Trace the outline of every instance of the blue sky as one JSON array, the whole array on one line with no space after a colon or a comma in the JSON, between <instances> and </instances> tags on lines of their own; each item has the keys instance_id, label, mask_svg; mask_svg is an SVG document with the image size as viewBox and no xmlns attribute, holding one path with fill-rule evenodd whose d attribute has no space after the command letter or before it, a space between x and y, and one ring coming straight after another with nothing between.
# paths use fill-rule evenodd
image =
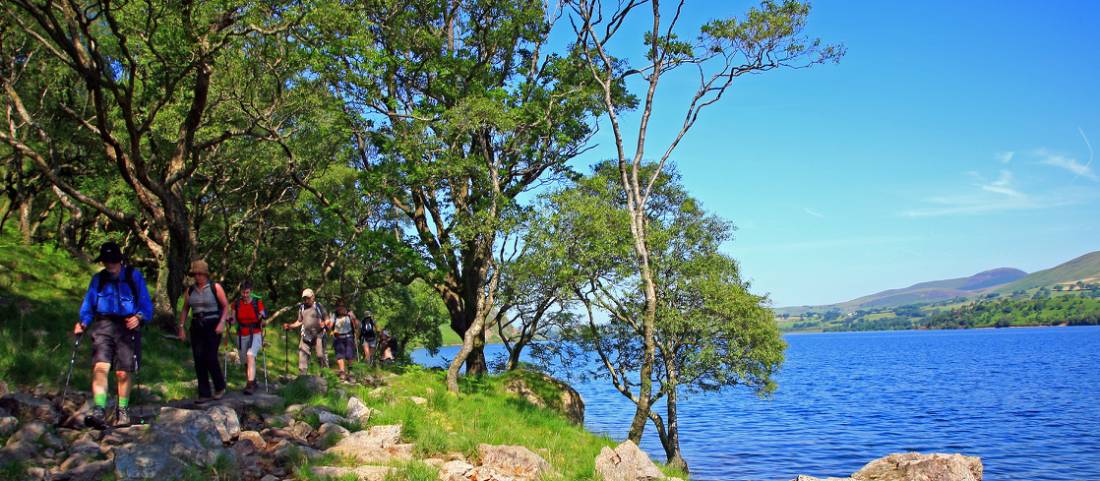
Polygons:
<instances>
[{"instance_id":1,"label":"blue sky","mask_svg":"<svg viewBox=\"0 0 1100 481\"><path fill-rule=\"evenodd\" d=\"M769 292L775 306L840 302L872 292L928 280L965 276L993 267L1016 267L1032 272L1100 248L1100 167L1093 163L1089 144L1100 150L1100 28L1100 1L1016 2L868 2L821 0L814 2L809 26L813 35L847 45L848 55L837 65L767 73L738 81L722 102L706 112L673 157L686 185L707 207L738 225L736 237L725 249L738 259L757 292ZM684 97L692 88L685 78L671 78L658 94L649 149L655 157L681 122ZM689 2L684 26L744 12L754 1ZM599 137L600 146L588 158L614 155L609 137Z\"/></svg>"}]
</instances>

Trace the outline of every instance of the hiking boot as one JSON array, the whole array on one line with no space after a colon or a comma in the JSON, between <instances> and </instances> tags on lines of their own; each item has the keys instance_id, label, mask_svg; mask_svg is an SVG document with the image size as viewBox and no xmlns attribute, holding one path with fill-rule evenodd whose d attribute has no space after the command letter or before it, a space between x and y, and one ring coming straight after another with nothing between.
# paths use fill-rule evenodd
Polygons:
<instances>
[{"instance_id":1,"label":"hiking boot","mask_svg":"<svg viewBox=\"0 0 1100 481\"><path fill-rule=\"evenodd\" d=\"M86 426L94 429L101 430L106 428L105 415L104 407L95 406L90 413L85 416L84 423Z\"/></svg>"},{"instance_id":2,"label":"hiking boot","mask_svg":"<svg viewBox=\"0 0 1100 481\"><path fill-rule=\"evenodd\" d=\"M128 414L128 408L118 408L116 412L116 416L114 424L114 427L123 427L128 426L132 423Z\"/></svg>"},{"instance_id":3,"label":"hiking boot","mask_svg":"<svg viewBox=\"0 0 1100 481\"><path fill-rule=\"evenodd\" d=\"M252 395L255 391L257 386L255 381L254 380L252 381L248 381L245 386L243 390L243 394L248 395Z\"/></svg>"},{"instance_id":4,"label":"hiking boot","mask_svg":"<svg viewBox=\"0 0 1100 481\"><path fill-rule=\"evenodd\" d=\"M226 391L225 389L221 389L214 392L213 397L214 400L220 400L224 395Z\"/></svg>"}]
</instances>

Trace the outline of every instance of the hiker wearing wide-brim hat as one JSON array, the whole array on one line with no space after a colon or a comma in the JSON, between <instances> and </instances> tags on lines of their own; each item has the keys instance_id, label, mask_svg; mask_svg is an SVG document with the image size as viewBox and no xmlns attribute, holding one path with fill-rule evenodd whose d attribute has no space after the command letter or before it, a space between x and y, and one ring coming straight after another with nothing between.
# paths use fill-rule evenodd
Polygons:
<instances>
[{"instance_id":1,"label":"hiker wearing wide-brim hat","mask_svg":"<svg viewBox=\"0 0 1100 481\"><path fill-rule=\"evenodd\" d=\"M225 291L220 284L211 282L209 268L205 260L194 260L188 274L194 278L194 284L186 289L178 326L178 335L181 340L186 340L189 332L198 385L199 403L207 402L211 398L220 399L226 388L225 376L218 361L218 349L229 312ZM189 312L192 313L189 331L184 329Z\"/></svg>"},{"instance_id":2,"label":"hiker wearing wide-brim hat","mask_svg":"<svg viewBox=\"0 0 1100 481\"><path fill-rule=\"evenodd\" d=\"M115 426L129 425L128 411L131 382L131 374L140 368L140 328L153 314L153 307L144 278L139 270L131 266L124 266L125 257L120 246L114 242L107 242L101 246L99 256L94 260L103 264L104 269L92 277L80 310L80 320L74 327L74 334L81 336L86 332L92 336L93 350L93 371L92 380L93 408L84 421L89 427L106 428L105 413L108 383L107 376L113 364L115 372L119 397L115 419Z\"/></svg>"}]
</instances>

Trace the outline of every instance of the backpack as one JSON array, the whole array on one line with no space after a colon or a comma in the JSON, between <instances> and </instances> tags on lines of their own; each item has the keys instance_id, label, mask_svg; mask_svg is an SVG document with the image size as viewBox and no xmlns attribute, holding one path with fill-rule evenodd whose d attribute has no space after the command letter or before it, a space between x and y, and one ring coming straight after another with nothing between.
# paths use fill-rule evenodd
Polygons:
<instances>
[{"instance_id":1,"label":"backpack","mask_svg":"<svg viewBox=\"0 0 1100 481\"><path fill-rule=\"evenodd\" d=\"M222 306L217 297L217 288L220 287L220 284L215 282L211 282L211 291L215 298L215 304L217 308L217 312L219 319L222 314L223 310ZM188 287L186 292L186 296L190 297L194 290L195 284ZM223 293L225 292L223 287Z\"/></svg>"},{"instance_id":2,"label":"backpack","mask_svg":"<svg viewBox=\"0 0 1100 481\"><path fill-rule=\"evenodd\" d=\"M252 328L261 324L262 319L266 317L261 312L258 306L259 302L259 299L253 298L251 304L256 318L256 322L246 324L237 319L237 321L241 327ZM241 304L241 299L238 299L234 306L234 310L239 313Z\"/></svg>"},{"instance_id":3,"label":"backpack","mask_svg":"<svg viewBox=\"0 0 1100 481\"><path fill-rule=\"evenodd\" d=\"M319 319L323 321L325 320L326 313L324 308L318 301L314 301L314 307L317 311ZM303 304L299 304L299 314L303 313L306 309L306 306Z\"/></svg>"},{"instance_id":4,"label":"backpack","mask_svg":"<svg viewBox=\"0 0 1100 481\"><path fill-rule=\"evenodd\" d=\"M131 266L125 266L121 276L127 284L136 304L139 293L133 275L134 268ZM110 273L105 269L98 274L100 276L97 285L96 293L98 294L102 293L106 282L116 282L116 290L118 281L110 279Z\"/></svg>"}]
</instances>

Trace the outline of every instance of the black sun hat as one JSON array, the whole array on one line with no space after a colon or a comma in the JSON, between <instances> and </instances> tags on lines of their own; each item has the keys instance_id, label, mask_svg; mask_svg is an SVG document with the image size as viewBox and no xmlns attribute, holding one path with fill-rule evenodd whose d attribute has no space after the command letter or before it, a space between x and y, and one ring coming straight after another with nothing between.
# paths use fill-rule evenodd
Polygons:
<instances>
[{"instance_id":1,"label":"black sun hat","mask_svg":"<svg viewBox=\"0 0 1100 481\"><path fill-rule=\"evenodd\" d=\"M116 242L111 241L103 244L100 249L100 253L98 257L94 259L94 262L121 262L124 258L121 248Z\"/></svg>"}]
</instances>

